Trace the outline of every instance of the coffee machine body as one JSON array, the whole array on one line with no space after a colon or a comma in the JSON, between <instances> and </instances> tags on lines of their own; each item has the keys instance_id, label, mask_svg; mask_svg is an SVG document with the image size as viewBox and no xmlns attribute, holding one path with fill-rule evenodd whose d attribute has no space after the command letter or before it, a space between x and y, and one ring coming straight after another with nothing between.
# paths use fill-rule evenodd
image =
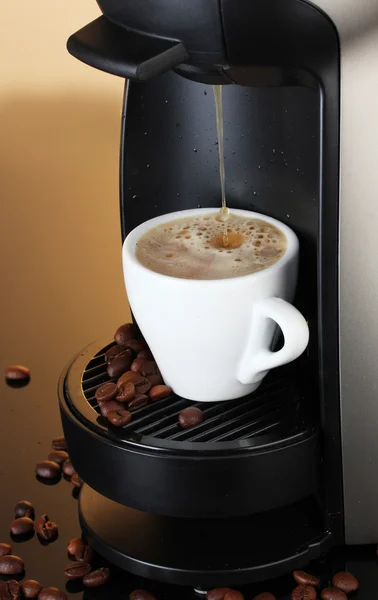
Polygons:
<instances>
[{"instance_id":1,"label":"coffee machine body","mask_svg":"<svg viewBox=\"0 0 378 600\"><path fill-rule=\"evenodd\" d=\"M302 469L302 486L298 483L297 494L273 489L268 506L276 527L279 511L311 496L317 504L319 529L307 546L325 551L332 545L378 542L378 488L374 485L378 453L375 434L378 412L375 396L378 347L374 314L378 285L373 270L376 218L374 153L378 132L374 101L378 88L378 10L374 0L361 0L357 10L353 0L317 0L311 3L301 0L143 0L97 0L104 15L69 38L68 49L77 59L126 79L120 159L122 239L141 222L158 215L182 209L220 206L220 188L215 108L211 84L223 84L226 185L229 207L248 209L272 216L292 227L300 239L301 253L296 303L309 322L311 339L306 355L300 358L289 372L297 387L300 418L288 435L284 426L276 439L259 438L259 454L272 457L274 445L275 461L263 463L265 471L278 469L277 455L290 480L294 468ZM158 504L130 496L126 469L124 489L115 490L97 474L92 473L78 442L84 430L71 418L66 398L61 404L63 422L76 469L93 488L116 501L159 514L201 518L201 507L191 494ZM235 497L234 510L226 508L223 517L234 517L264 510L261 503L238 502ZM205 484L206 469L193 459L189 468L192 489ZM260 462L250 490L252 498L268 484ZM196 446L187 442L175 455L176 462L187 451L186 466L193 456ZM288 455L288 448L294 448L300 434L306 452ZM181 482L183 464L174 475ZM222 492L218 501L222 513ZM287 428L288 418L280 417ZM202 516L211 517L210 508ZM200 504L205 512L206 498Z\"/></svg>"}]
</instances>

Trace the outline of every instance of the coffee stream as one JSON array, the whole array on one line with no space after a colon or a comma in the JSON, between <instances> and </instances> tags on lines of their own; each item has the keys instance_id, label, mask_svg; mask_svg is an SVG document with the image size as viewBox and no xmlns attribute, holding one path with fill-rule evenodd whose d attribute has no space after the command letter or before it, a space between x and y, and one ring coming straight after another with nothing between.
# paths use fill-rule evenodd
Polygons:
<instances>
[{"instance_id":1,"label":"coffee stream","mask_svg":"<svg viewBox=\"0 0 378 600\"><path fill-rule=\"evenodd\" d=\"M218 140L219 162L219 166L222 200L222 205L218 217L220 221L224 222L223 236L223 245L226 249L230 244L228 226L229 210L226 203L225 182L224 146L223 108L222 95L223 87L220 85L213 85L214 96L215 98L216 116L216 120ZM242 239L240 243L244 243Z\"/></svg>"}]
</instances>

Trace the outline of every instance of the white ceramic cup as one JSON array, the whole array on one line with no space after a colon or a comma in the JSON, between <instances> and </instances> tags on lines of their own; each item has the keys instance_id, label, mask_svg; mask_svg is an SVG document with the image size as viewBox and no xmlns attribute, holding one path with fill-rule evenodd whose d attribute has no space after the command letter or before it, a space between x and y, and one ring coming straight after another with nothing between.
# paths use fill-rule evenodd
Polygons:
<instances>
[{"instance_id":1,"label":"white ceramic cup","mask_svg":"<svg viewBox=\"0 0 378 600\"><path fill-rule=\"evenodd\" d=\"M308 345L309 331L305 318L292 304L296 286L299 248L298 239L292 230L282 223L265 215L243 210L231 210L236 215L265 220L283 232L287 240L287 251L276 263L261 271L234 278L211 280L190 280L163 275L150 270L137 261L135 254L136 243L148 230L158 225L179 218L214 213L219 209L202 208L171 213L151 219L135 228L126 238L123 247L123 264L125 283L131 309L161 371L164 381L180 396L195 401L224 401L244 396L257 388L269 370L292 361L301 355ZM270 350L278 323L284 337L284 346L276 352Z\"/></svg>"}]
</instances>

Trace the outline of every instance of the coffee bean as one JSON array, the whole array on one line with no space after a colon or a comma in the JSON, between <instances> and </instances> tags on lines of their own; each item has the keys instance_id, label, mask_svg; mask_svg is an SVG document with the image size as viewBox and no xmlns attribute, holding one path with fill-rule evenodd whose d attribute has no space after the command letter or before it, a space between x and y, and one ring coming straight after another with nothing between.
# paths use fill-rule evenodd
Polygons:
<instances>
[{"instance_id":1,"label":"coffee bean","mask_svg":"<svg viewBox=\"0 0 378 600\"><path fill-rule=\"evenodd\" d=\"M67 600L67 598L66 594L57 588L53 587L49 587L47 588L43 588L40 593L38 597L38 600Z\"/></svg>"},{"instance_id":2,"label":"coffee bean","mask_svg":"<svg viewBox=\"0 0 378 600\"><path fill-rule=\"evenodd\" d=\"M153 356L150 350L148 349L144 349L146 350L141 350L137 355L137 359L141 358L147 360L154 360Z\"/></svg>"},{"instance_id":3,"label":"coffee bean","mask_svg":"<svg viewBox=\"0 0 378 600\"><path fill-rule=\"evenodd\" d=\"M321 595L321 599L324 600L347 600L347 596L344 591L336 587L330 587L322 590Z\"/></svg>"},{"instance_id":4,"label":"coffee bean","mask_svg":"<svg viewBox=\"0 0 378 600\"><path fill-rule=\"evenodd\" d=\"M62 465L67 458L69 458L68 453L65 451L62 451L54 450L50 452L48 456L48 460L51 461L55 462L60 465Z\"/></svg>"},{"instance_id":5,"label":"coffee bean","mask_svg":"<svg viewBox=\"0 0 378 600\"><path fill-rule=\"evenodd\" d=\"M101 413L104 418L107 418L109 412L115 411L116 412L124 409L124 405L121 403L115 400L111 400L111 401L103 403L100 408Z\"/></svg>"},{"instance_id":6,"label":"coffee bean","mask_svg":"<svg viewBox=\"0 0 378 600\"><path fill-rule=\"evenodd\" d=\"M10 365L5 372L5 376L7 380L12 381L30 381L30 370L22 365Z\"/></svg>"},{"instance_id":7,"label":"coffee bean","mask_svg":"<svg viewBox=\"0 0 378 600\"><path fill-rule=\"evenodd\" d=\"M357 590L359 586L358 580L349 572L339 572L333 576L332 582L333 586L340 589L347 594L351 593Z\"/></svg>"},{"instance_id":8,"label":"coffee bean","mask_svg":"<svg viewBox=\"0 0 378 600\"><path fill-rule=\"evenodd\" d=\"M74 487L80 489L82 486L84 482L82 478L76 473L74 473L71 477L71 482Z\"/></svg>"},{"instance_id":9,"label":"coffee bean","mask_svg":"<svg viewBox=\"0 0 378 600\"><path fill-rule=\"evenodd\" d=\"M55 450L60 450L65 451L67 450L67 446L65 438L62 436L55 438L52 442L52 448Z\"/></svg>"},{"instance_id":10,"label":"coffee bean","mask_svg":"<svg viewBox=\"0 0 378 600\"><path fill-rule=\"evenodd\" d=\"M253 599L256 600L276 600L275 596L272 593L268 592L264 592L259 594Z\"/></svg>"},{"instance_id":11,"label":"coffee bean","mask_svg":"<svg viewBox=\"0 0 378 600\"><path fill-rule=\"evenodd\" d=\"M224 597L224 600L244 600L244 595L237 591L232 590L228 592L227 592Z\"/></svg>"},{"instance_id":12,"label":"coffee bean","mask_svg":"<svg viewBox=\"0 0 378 600\"><path fill-rule=\"evenodd\" d=\"M51 542L55 540L58 536L58 528L56 522L50 521L48 515L44 513L39 519L36 527L38 536L40 537L42 541Z\"/></svg>"},{"instance_id":13,"label":"coffee bean","mask_svg":"<svg viewBox=\"0 0 378 600\"><path fill-rule=\"evenodd\" d=\"M293 572L293 576L296 582L300 585L308 585L318 587L320 583L320 582L319 578L315 576L304 571L298 570L297 570Z\"/></svg>"},{"instance_id":14,"label":"coffee bean","mask_svg":"<svg viewBox=\"0 0 378 600\"><path fill-rule=\"evenodd\" d=\"M126 347L121 345L113 345L105 354L105 360L107 363L111 361L116 356L125 350L126 350Z\"/></svg>"},{"instance_id":15,"label":"coffee bean","mask_svg":"<svg viewBox=\"0 0 378 600\"><path fill-rule=\"evenodd\" d=\"M117 378L121 376L125 372L129 370L132 360L132 355L131 351L127 349L122 353L116 356L112 361L108 363L107 373L110 378Z\"/></svg>"},{"instance_id":16,"label":"coffee bean","mask_svg":"<svg viewBox=\"0 0 378 600\"><path fill-rule=\"evenodd\" d=\"M18 582L14 580L10 580L6 581L0 581L0 600L19 600L20 596L20 587Z\"/></svg>"},{"instance_id":17,"label":"coffee bean","mask_svg":"<svg viewBox=\"0 0 378 600\"><path fill-rule=\"evenodd\" d=\"M163 385L157 385L152 388L149 393L149 396L152 401L155 401L166 398L172 394L172 390L170 387Z\"/></svg>"},{"instance_id":18,"label":"coffee bean","mask_svg":"<svg viewBox=\"0 0 378 600\"><path fill-rule=\"evenodd\" d=\"M145 360L147 359L140 358L136 358L132 363L130 369L133 372L140 372L140 369L143 367L144 363L149 362Z\"/></svg>"},{"instance_id":19,"label":"coffee bean","mask_svg":"<svg viewBox=\"0 0 378 600\"><path fill-rule=\"evenodd\" d=\"M12 548L10 544L6 543L0 543L0 557L5 556L11 554L12 550Z\"/></svg>"},{"instance_id":20,"label":"coffee bean","mask_svg":"<svg viewBox=\"0 0 378 600\"><path fill-rule=\"evenodd\" d=\"M152 375L148 376L148 379L151 385L151 387L154 387L158 385L163 385L164 383L164 382L160 373L159 371L159 373Z\"/></svg>"},{"instance_id":21,"label":"coffee bean","mask_svg":"<svg viewBox=\"0 0 378 600\"><path fill-rule=\"evenodd\" d=\"M29 580L24 581L21 585L21 589L24 597L27 598L37 598L39 594L43 587L38 581L29 579Z\"/></svg>"},{"instance_id":22,"label":"coffee bean","mask_svg":"<svg viewBox=\"0 0 378 600\"><path fill-rule=\"evenodd\" d=\"M210 590L207 594L207 600L224 600L226 593L231 592L233 591L229 588L221 587L223 588L217 588Z\"/></svg>"},{"instance_id":23,"label":"coffee bean","mask_svg":"<svg viewBox=\"0 0 378 600\"><path fill-rule=\"evenodd\" d=\"M92 547L87 544L84 544L84 546L77 549L74 556L77 562L82 562L86 563L91 564L94 558L94 552L92 548Z\"/></svg>"},{"instance_id":24,"label":"coffee bean","mask_svg":"<svg viewBox=\"0 0 378 600\"><path fill-rule=\"evenodd\" d=\"M24 517L29 517L29 518L34 520L35 516L34 506L31 502L24 500L22 500L17 503L14 510L16 519L17 518Z\"/></svg>"},{"instance_id":25,"label":"coffee bean","mask_svg":"<svg viewBox=\"0 0 378 600\"><path fill-rule=\"evenodd\" d=\"M121 385L127 383L131 381L134 385L136 394L144 394L151 388L151 384L147 378L139 374L131 371L128 371L119 378L117 382L117 386L119 389Z\"/></svg>"},{"instance_id":26,"label":"coffee bean","mask_svg":"<svg viewBox=\"0 0 378 600\"><path fill-rule=\"evenodd\" d=\"M137 339L132 339L126 342L125 341L125 346L130 350L136 355L141 351L146 349L147 351L148 347L145 341Z\"/></svg>"},{"instance_id":27,"label":"coffee bean","mask_svg":"<svg viewBox=\"0 0 378 600\"><path fill-rule=\"evenodd\" d=\"M204 415L202 411L198 408L194 407L188 407L179 413L179 423L182 428L185 429L192 427L201 423L204 419Z\"/></svg>"},{"instance_id":28,"label":"coffee bean","mask_svg":"<svg viewBox=\"0 0 378 600\"><path fill-rule=\"evenodd\" d=\"M22 573L24 570L24 561L17 556L13 555L8 555L0 557L0 575L14 575Z\"/></svg>"},{"instance_id":29,"label":"coffee bean","mask_svg":"<svg viewBox=\"0 0 378 600\"><path fill-rule=\"evenodd\" d=\"M134 381L138 381L140 378L140 374L130 371L125 372L119 379L118 378L117 385L118 390L122 385L130 382L134 383Z\"/></svg>"},{"instance_id":30,"label":"coffee bean","mask_svg":"<svg viewBox=\"0 0 378 600\"><path fill-rule=\"evenodd\" d=\"M98 388L95 393L95 397L97 401L100 405L104 402L112 400L116 397L117 393L117 387L115 383L111 382L107 382Z\"/></svg>"},{"instance_id":31,"label":"coffee bean","mask_svg":"<svg viewBox=\"0 0 378 600\"><path fill-rule=\"evenodd\" d=\"M34 524L33 520L28 517L21 517L12 521L10 527L10 532L15 536L27 534L34 530Z\"/></svg>"},{"instance_id":32,"label":"coffee bean","mask_svg":"<svg viewBox=\"0 0 378 600\"><path fill-rule=\"evenodd\" d=\"M158 375L160 372L158 368L157 363L154 361L145 361L140 370L141 375L148 377Z\"/></svg>"},{"instance_id":33,"label":"coffee bean","mask_svg":"<svg viewBox=\"0 0 378 600\"><path fill-rule=\"evenodd\" d=\"M91 565L83 562L72 562L65 566L64 572L67 578L71 580L81 579L87 574L91 571Z\"/></svg>"},{"instance_id":34,"label":"coffee bean","mask_svg":"<svg viewBox=\"0 0 378 600\"><path fill-rule=\"evenodd\" d=\"M315 589L313 586L305 585L298 585L292 592L292 600L316 600L317 594Z\"/></svg>"},{"instance_id":35,"label":"coffee bean","mask_svg":"<svg viewBox=\"0 0 378 600\"><path fill-rule=\"evenodd\" d=\"M121 384L118 389L118 392L116 397L117 401L118 401L122 403L126 403L130 401L134 398L135 394L135 387L133 382L129 380L129 382Z\"/></svg>"},{"instance_id":36,"label":"coffee bean","mask_svg":"<svg viewBox=\"0 0 378 600\"><path fill-rule=\"evenodd\" d=\"M131 414L128 410L122 409L123 410L115 411L110 411L107 416L108 421L113 425L117 427L122 427L127 425L131 420Z\"/></svg>"},{"instance_id":37,"label":"coffee bean","mask_svg":"<svg viewBox=\"0 0 378 600\"><path fill-rule=\"evenodd\" d=\"M137 333L136 328L132 323L128 323L119 327L115 333L114 338L118 345L123 345L130 340L134 339Z\"/></svg>"},{"instance_id":38,"label":"coffee bean","mask_svg":"<svg viewBox=\"0 0 378 600\"><path fill-rule=\"evenodd\" d=\"M70 458L67 458L64 462L62 466L62 471L67 477L71 477L74 473L75 471L71 461Z\"/></svg>"},{"instance_id":39,"label":"coffee bean","mask_svg":"<svg viewBox=\"0 0 378 600\"><path fill-rule=\"evenodd\" d=\"M97 587L103 585L107 583L110 577L110 569L102 567L84 576L83 582L86 587Z\"/></svg>"},{"instance_id":40,"label":"coffee bean","mask_svg":"<svg viewBox=\"0 0 378 600\"><path fill-rule=\"evenodd\" d=\"M142 589L137 589L132 592L129 597L129 600L157 600L155 596L152 594Z\"/></svg>"},{"instance_id":41,"label":"coffee bean","mask_svg":"<svg viewBox=\"0 0 378 600\"><path fill-rule=\"evenodd\" d=\"M149 399L147 395L143 394L138 394L128 403L128 407L129 411L133 411L143 407L147 405L149 403Z\"/></svg>"},{"instance_id":42,"label":"coffee bean","mask_svg":"<svg viewBox=\"0 0 378 600\"><path fill-rule=\"evenodd\" d=\"M37 464L35 471L36 475L42 478L47 479L54 479L60 477L60 466L54 461L46 460Z\"/></svg>"}]
</instances>

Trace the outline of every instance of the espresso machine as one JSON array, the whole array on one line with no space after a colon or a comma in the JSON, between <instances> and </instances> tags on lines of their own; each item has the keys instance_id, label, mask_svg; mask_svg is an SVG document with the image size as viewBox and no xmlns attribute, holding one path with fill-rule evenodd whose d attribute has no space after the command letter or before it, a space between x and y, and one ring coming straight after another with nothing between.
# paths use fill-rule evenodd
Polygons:
<instances>
[{"instance_id":1,"label":"espresso machine","mask_svg":"<svg viewBox=\"0 0 378 600\"><path fill-rule=\"evenodd\" d=\"M220 184L213 84L223 84L226 183L228 206L261 212L288 224L300 238L301 251L296 305L308 319L311 341L305 354L290 366L273 371L258 391L245 399L206 404L207 420L193 429L181 431L176 422L179 411L192 403L175 396L137 410L131 423L120 430L104 425L93 397L98 386L107 381L104 353L112 344L111 338L88 346L67 366L58 385L63 426L73 464L85 482L80 498L80 521L85 534L99 553L125 570L148 578L205 589L212 586L235 585L276 577L322 556L335 546L378 542L378 487L375 482L378 461L376 379L378 363L378 336L374 312L378 290L375 274L376 172L374 151L378 137L376 110L378 43L378 6L370 0L318 0L311 3L303 0L97 0L103 15L70 37L67 50L81 62L126 79L122 120L120 166L120 209L122 240L135 226L155 216L183 209L220 206Z\"/></svg>"}]
</instances>

